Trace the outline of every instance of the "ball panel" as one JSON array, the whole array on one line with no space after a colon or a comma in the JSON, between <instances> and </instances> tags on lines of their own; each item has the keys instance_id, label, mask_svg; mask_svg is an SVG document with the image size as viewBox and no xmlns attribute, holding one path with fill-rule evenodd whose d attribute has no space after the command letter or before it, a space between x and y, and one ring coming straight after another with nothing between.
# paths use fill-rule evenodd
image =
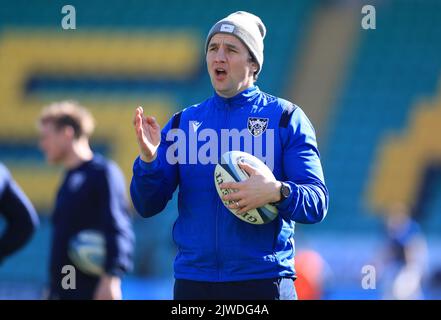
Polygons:
<instances>
[{"instance_id":1,"label":"ball panel","mask_svg":"<svg viewBox=\"0 0 441 320\"><path fill-rule=\"evenodd\" d=\"M270 169L259 159L247 153L239 151L231 151L223 154L221 158L221 162L216 165L214 174L214 178L216 189L220 197L228 194L234 192L232 189L220 189L219 184L226 182L238 182L243 181L249 178L247 173L242 170L238 165L239 161L242 161L259 170L264 175L274 178L274 176ZM240 214L237 213L238 209L231 209L227 207L232 201L222 201L227 208L227 209L240 219L248 223L255 224L264 224L272 221L278 216L278 210L275 206L268 204L262 207Z\"/></svg>"},{"instance_id":2,"label":"ball panel","mask_svg":"<svg viewBox=\"0 0 441 320\"><path fill-rule=\"evenodd\" d=\"M239 214L238 215L237 210L230 210L235 216L244 221L253 224L260 225L266 223L262 218L262 217L259 212L258 209L254 209L247 212Z\"/></svg>"},{"instance_id":3,"label":"ball panel","mask_svg":"<svg viewBox=\"0 0 441 320\"><path fill-rule=\"evenodd\" d=\"M278 213L276 207L271 205L266 205L262 207L256 209L261 218L264 224L270 222L276 218Z\"/></svg>"},{"instance_id":4,"label":"ball panel","mask_svg":"<svg viewBox=\"0 0 441 320\"><path fill-rule=\"evenodd\" d=\"M74 237L71 240L69 244L68 255L75 266L84 273L91 275L100 275L104 273L104 266L106 253L104 236L100 232L93 230L83 230Z\"/></svg>"}]
</instances>

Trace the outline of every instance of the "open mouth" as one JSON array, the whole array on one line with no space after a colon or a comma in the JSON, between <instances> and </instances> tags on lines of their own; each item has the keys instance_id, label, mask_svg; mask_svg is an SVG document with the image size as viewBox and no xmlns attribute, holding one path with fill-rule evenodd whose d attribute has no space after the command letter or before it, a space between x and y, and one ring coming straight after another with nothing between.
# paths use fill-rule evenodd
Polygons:
<instances>
[{"instance_id":1,"label":"open mouth","mask_svg":"<svg viewBox=\"0 0 441 320\"><path fill-rule=\"evenodd\" d=\"M223 76L227 74L226 70L222 68L216 68L215 71L216 76Z\"/></svg>"}]
</instances>

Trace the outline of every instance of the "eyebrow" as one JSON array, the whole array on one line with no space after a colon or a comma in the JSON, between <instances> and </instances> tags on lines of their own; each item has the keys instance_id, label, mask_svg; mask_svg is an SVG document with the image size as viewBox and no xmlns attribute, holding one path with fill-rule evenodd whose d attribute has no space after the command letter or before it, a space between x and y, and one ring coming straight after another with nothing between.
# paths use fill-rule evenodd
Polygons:
<instances>
[{"instance_id":1,"label":"eyebrow","mask_svg":"<svg viewBox=\"0 0 441 320\"><path fill-rule=\"evenodd\" d=\"M229 43L225 43L225 46L231 49L239 50L239 49L236 45ZM209 45L209 48L218 47L219 45L219 43L218 42L214 42Z\"/></svg>"}]
</instances>

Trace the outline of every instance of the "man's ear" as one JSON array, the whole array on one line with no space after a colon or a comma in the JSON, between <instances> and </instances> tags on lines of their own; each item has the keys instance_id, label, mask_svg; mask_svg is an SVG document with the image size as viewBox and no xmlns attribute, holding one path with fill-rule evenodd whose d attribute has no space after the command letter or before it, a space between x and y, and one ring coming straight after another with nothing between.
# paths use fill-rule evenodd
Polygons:
<instances>
[{"instance_id":1,"label":"man's ear","mask_svg":"<svg viewBox=\"0 0 441 320\"><path fill-rule=\"evenodd\" d=\"M63 130L63 134L64 134L66 138L73 139L75 138L75 131L73 127L68 125L66 126L61 130Z\"/></svg>"},{"instance_id":2,"label":"man's ear","mask_svg":"<svg viewBox=\"0 0 441 320\"><path fill-rule=\"evenodd\" d=\"M257 70L259 67L255 61L252 62L253 71L256 72L257 72Z\"/></svg>"},{"instance_id":3,"label":"man's ear","mask_svg":"<svg viewBox=\"0 0 441 320\"><path fill-rule=\"evenodd\" d=\"M252 62L252 67L253 73L257 72L258 68L258 66L256 62Z\"/></svg>"},{"instance_id":4,"label":"man's ear","mask_svg":"<svg viewBox=\"0 0 441 320\"><path fill-rule=\"evenodd\" d=\"M252 61L250 61L250 65L251 73L254 74L257 72L258 68L258 66L256 62Z\"/></svg>"}]
</instances>

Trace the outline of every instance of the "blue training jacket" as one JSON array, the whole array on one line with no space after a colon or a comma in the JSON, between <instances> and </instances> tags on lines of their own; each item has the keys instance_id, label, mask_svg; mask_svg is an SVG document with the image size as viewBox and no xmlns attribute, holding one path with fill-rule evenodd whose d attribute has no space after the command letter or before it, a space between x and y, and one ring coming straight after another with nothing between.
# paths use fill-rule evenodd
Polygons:
<instances>
[{"instance_id":1,"label":"blue training jacket","mask_svg":"<svg viewBox=\"0 0 441 320\"><path fill-rule=\"evenodd\" d=\"M4 258L14 253L28 243L39 225L39 218L31 202L23 191L14 180L7 168L0 162L0 216L5 217L6 225L0 233L0 265Z\"/></svg>"},{"instance_id":2,"label":"blue training jacket","mask_svg":"<svg viewBox=\"0 0 441 320\"><path fill-rule=\"evenodd\" d=\"M77 268L75 274L76 286L75 290L64 290L63 285L63 278L65 274L62 268L66 265L74 265L68 254L70 241L82 230L98 230L104 234L106 246L106 256L104 264L104 270L106 274L121 277L131 270L133 266L134 236L132 222L130 217L126 192L126 187L123 174L117 164L99 154L95 154L92 159L66 171L61 185L58 191L52 217L53 227L49 269L50 273L50 299L92 299L99 280L98 276L86 274Z\"/></svg>"},{"instance_id":3,"label":"blue training jacket","mask_svg":"<svg viewBox=\"0 0 441 320\"><path fill-rule=\"evenodd\" d=\"M223 98L216 94L203 102L185 109L174 115L163 129L157 158L148 164L138 157L134 163L130 192L136 210L144 217L150 217L162 211L179 184L178 205L179 215L173 227L173 237L178 249L174 267L175 278L200 281L222 282L295 276L294 263L294 232L295 222L310 224L320 222L326 216L328 205L328 192L325 184L313 127L301 109L288 101L261 92L256 85L230 98ZM267 163L278 180L287 182L292 190L290 197L278 204L279 214L275 220L265 225L252 225L237 218L225 207L217 193L214 182L214 171L216 163L224 151L237 150L251 153ZM239 135L240 139L231 138Z\"/></svg>"}]
</instances>

